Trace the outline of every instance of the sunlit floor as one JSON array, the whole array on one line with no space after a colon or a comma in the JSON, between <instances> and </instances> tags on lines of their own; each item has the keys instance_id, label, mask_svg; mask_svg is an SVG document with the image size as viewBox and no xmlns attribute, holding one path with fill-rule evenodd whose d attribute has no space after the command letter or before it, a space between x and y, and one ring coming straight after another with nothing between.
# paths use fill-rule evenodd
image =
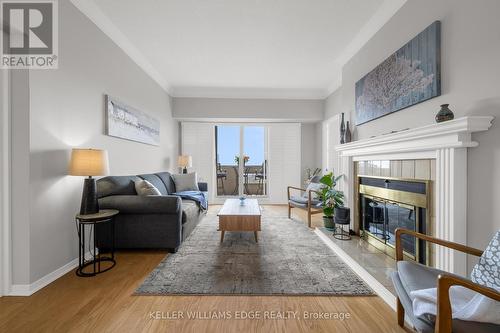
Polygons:
<instances>
[{"instance_id":1,"label":"sunlit floor","mask_svg":"<svg viewBox=\"0 0 500 333\"><path fill-rule=\"evenodd\" d=\"M0 332L133 332L150 331L173 332L357 332L404 332L397 325L395 312L377 296L367 297L265 296L133 296L133 291L167 254L162 251L127 251L117 253L117 265L111 270L93 278L78 278L72 271L30 297L0 297ZM264 206L267 215L286 216L286 206ZM226 312L225 318L203 319L215 312ZM294 218L306 221L304 211L294 210ZM314 224L321 226L321 216L314 216ZM210 213L215 214L220 206L211 206ZM189 315L199 317L191 320Z\"/></svg>"}]
</instances>

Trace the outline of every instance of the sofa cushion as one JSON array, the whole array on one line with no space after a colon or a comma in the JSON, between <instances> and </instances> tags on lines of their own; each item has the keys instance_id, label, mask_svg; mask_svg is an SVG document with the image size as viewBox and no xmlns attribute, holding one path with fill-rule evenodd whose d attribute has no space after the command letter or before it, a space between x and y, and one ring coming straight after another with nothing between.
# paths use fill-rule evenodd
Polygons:
<instances>
[{"instance_id":1,"label":"sofa cushion","mask_svg":"<svg viewBox=\"0 0 500 333\"><path fill-rule=\"evenodd\" d=\"M136 195L135 182L139 177L133 176L109 176L97 180L97 189L98 197L100 198L113 195Z\"/></svg>"},{"instance_id":2,"label":"sofa cushion","mask_svg":"<svg viewBox=\"0 0 500 333\"><path fill-rule=\"evenodd\" d=\"M195 173L189 173L185 174L176 174L172 175L175 184L176 192L191 191L199 191L197 179L197 174Z\"/></svg>"},{"instance_id":3,"label":"sofa cushion","mask_svg":"<svg viewBox=\"0 0 500 333\"><path fill-rule=\"evenodd\" d=\"M155 174L141 174L143 175L138 175L139 178L146 180L156 187L159 191L161 195L167 195L169 194L162 180Z\"/></svg>"},{"instance_id":4,"label":"sofa cushion","mask_svg":"<svg viewBox=\"0 0 500 333\"><path fill-rule=\"evenodd\" d=\"M192 221L197 219L200 213L200 210L198 204L194 201L190 200L182 199L182 224L186 223L188 221Z\"/></svg>"},{"instance_id":5,"label":"sofa cushion","mask_svg":"<svg viewBox=\"0 0 500 333\"><path fill-rule=\"evenodd\" d=\"M152 184L149 181L143 179L135 181L135 187L136 191L139 196L148 196L153 195L157 196L161 195L160 191Z\"/></svg>"},{"instance_id":6,"label":"sofa cushion","mask_svg":"<svg viewBox=\"0 0 500 333\"><path fill-rule=\"evenodd\" d=\"M155 174L161 179L165 186L168 193L169 194L176 193L175 184L169 172L161 172Z\"/></svg>"},{"instance_id":7,"label":"sofa cushion","mask_svg":"<svg viewBox=\"0 0 500 333\"><path fill-rule=\"evenodd\" d=\"M474 267L471 273L471 280L474 282L500 291L500 230L498 230L493 238L490 242L480 258L478 263Z\"/></svg>"}]
</instances>

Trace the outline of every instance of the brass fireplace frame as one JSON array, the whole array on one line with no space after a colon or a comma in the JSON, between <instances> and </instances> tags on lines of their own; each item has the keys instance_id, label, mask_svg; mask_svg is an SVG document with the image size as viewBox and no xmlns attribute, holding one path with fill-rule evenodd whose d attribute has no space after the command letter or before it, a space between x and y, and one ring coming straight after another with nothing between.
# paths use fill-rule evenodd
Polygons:
<instances>
[{"instance_id":1,"label":"brass fireplace frame","mask_svg":"<svg viewBox=\"0 0 500 333\"><path fill-rule=\"evenodd\" d=\"M426 232L430 234L431 228L431 207L432 201L431 180L412 179L397 177L388 177L356 174L355 195L355 221L359 235L369 243L388 255L395 259L396 257L396 251L395 246L388 243L383 242L373 235L362 228L361 219L362 215L360 201L360 193L371 199L375 199L395 204L415 211L416 221L420 220L420 213L418 209L414 209L414 207L421 208L425 208L425 224ZM425 184L425 194L415 193L383 188L360 184L359 179L363 177L388 180L392 180ZM403 253L407 259L416 260L420 257L420 245L417 240L415 255L410 254L405 251ZM425 261L426 265L432 265L431 245L426 242Z\"/></svg>"}]
</instances>

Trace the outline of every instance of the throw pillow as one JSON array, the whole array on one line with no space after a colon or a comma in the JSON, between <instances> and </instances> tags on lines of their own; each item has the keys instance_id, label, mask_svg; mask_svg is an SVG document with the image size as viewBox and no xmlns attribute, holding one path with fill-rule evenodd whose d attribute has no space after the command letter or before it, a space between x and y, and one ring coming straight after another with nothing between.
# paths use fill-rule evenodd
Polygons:
<instances>
[{"instance_id":1,"label":"throw pillow","mask_svg":"<svg viewBox=\"0 0 500 333\"><path fill-rule=\"evenodd\" d=\"M476 264L471 273L471 280L474 282L500 291L500 230L498 230L493 238L490 242L480 258L478 263Z\"/></svg>"},{"instance_id":2,"label":"throw pillow","mask_svg":"<svg viewBox=\"0 0 500 333\"><path fill-rule=\"evenodd\" d=\"M322 183L309 183L309 184L306 189L306 190L303 195L304 198L308 198L309 194L309 193L311 190L321 192L323 185ZM315 200L317 200L319 197L318 193L314 192L312 192L311 198Z\"/></svg>"},{"instance_id":3,"label":"throw pillow","mask_svg":"<svg viewBox=\"0 0 500 333\"><path fill-rule=\"evenodd\" d=\"M135 182L135 187L136 191L139 196L157 196L161 195L160 191L152 184L149 181L145 180L138 180L136 181Z\"/></svg>"},{"instance_id":4,"label":"throw pillow","mask_svg":"<svg viewBox=\"0 0 500 333\"><path fill-rule=\"evenodd\" d=\"M172 174L176 189L176 192L191 191L199 191L197 180L197 175L194 171L194 173L180 174Z\"/></svg>"}]
</instances>

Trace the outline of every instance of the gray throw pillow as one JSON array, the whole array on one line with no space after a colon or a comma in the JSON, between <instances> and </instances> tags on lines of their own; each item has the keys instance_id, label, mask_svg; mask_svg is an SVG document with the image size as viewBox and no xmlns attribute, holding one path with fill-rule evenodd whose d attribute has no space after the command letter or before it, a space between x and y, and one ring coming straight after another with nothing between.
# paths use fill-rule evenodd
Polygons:
<instances>
[{"instance_id":1,"label":"gray throw pillow","mask_svg":"<svg viewBox=\"0 0 500 333\"><path fill-rule=\"evenodd\" d=\"M194 173L180 174L172 174L176 189L176 192L191 191L199 191L197 180L197 175L195 171Z\"/></svg>"},{"instance_id":2,"label":"gray throw pillow","mask_svg":"<svg viewBox=\"0 0 500 333\"><path fill-rule=\"evenodd\" d=\"M498 290L500 290L500 230L498 230L493 238L483 253L478 262L473 269L471 273L471 280L476 283Z\"/></svg>"},{"instance_id":3,"label":"gray throw pillow","mask_svg":"<svg viewBox=\"0 0 500 333\"><path fill-rule=\"evenodd\" d=\"M152 184L149 181L145 180L138 180L136 181L135 182L135 187L136 191L139 196L157 196L161 195L160 191Z\"/></svg>"},{"instance_id":4,"label":"gray throw pillow","mask_svg":"<svg viewBox=\"0 0 500 333\"><path fill-rule=\"evenodd\" d=\"M311 190L321 192L323 185L322 183L309 183L309 184L306 189L306 190L303 195L304 198L308 198L309 194L309 193ZM318 193L314 192L312 192L311 197L312 199L316 200L319 198Z\"/></svg>"}]
</instances>

